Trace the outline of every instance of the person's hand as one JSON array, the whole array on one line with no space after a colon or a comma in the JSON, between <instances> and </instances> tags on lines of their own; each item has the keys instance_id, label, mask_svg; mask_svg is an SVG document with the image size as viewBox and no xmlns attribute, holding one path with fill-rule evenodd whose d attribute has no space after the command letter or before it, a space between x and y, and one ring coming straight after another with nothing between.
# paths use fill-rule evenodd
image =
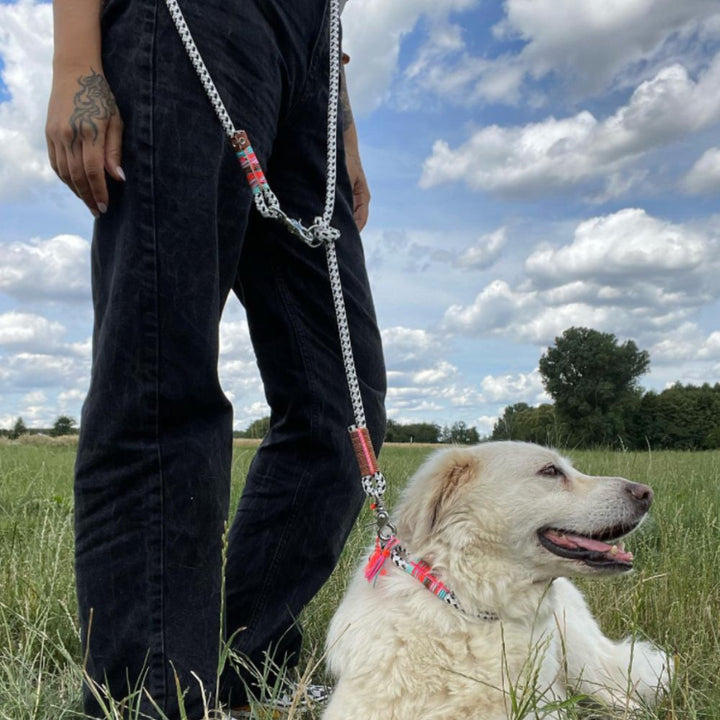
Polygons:
<instances>
[{"instance_id":1,"label":"person's hand","mask_svg":"<svg viewBox=\"0 0 720 720\"><path fill-rule=\"evenodd\" d=\"M107 211L109 199L105 171L116 180L124 181L125 177L121 167L121 152L123 125L113 94L103 74L90 67L76 68L55 69L46 125L46 137L50 162L54 171L87 206L95 217Z\"/></svg>"},{"instance_id":2,"label":"person's hand","mask_svg":"<svg viewBox=\"0 0 720 720\"><path fill-rule=\"evenodd\" d=\"M346 143L346 164L351 183L353 194L353 216L359 231L362 231L367 222L369 213L369 205L371 197L369 188L357 148L357 142L354 148Z\"/></svg>"},{"instance_id":3,"label":"person's hand","mask_svg":"<svg viewBox=\"0 0 720 720\"><path fill-rule=\"evenodd\" d=\"M371 197L366 177L363 168L360 156L358 137L347 88L347 82L344 67L350 60L349 56L343 53L343 63L341 67L340 86L340 98L343 133L343 141L345 150L346 166L350 180L353 194L353 217L359 231L363 230L367 222L369 214L369 205Z\"/></svg>"}]
</instances>

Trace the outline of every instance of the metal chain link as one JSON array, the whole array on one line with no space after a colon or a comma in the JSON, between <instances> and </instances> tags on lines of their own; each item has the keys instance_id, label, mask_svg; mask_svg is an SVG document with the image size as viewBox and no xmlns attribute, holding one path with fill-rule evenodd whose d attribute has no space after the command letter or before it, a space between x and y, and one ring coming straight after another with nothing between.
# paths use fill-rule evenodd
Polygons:
<instances>
[{"instance_id":1,"label":"metal chain link","mask_svg":"<svg viewBox=\"0 0 720 720\"><path fill-rule=\"evenodd\" d=\"M166 4L188 55L224 130L229 137L233 136L236 130L197 47L181 10L176 0L166 0Z\"/></svg>"},{"instance_id":2,"label":"metal chain link","mask_svg":"<svg viewBox=\"0 0 720 720\"><path fill-rule=\"evenodd\" d=\"M330 0L330 83L328 109L327 172L326 194L323 215L315 218L313 225L307 227L299 220L291 218L283 211L275 195L268 184L263 184L253 196L256 207L263 217L279 221L294 235L313 247L317 247L329 241L339 239L340 232L330 226L334 210L337 172L337 122L339 102L340 70L340 13L339 0ZM166 5L190 60L213 108L226 134L232 139L237 131L197 47L177 0L165 0Z\"/></svg>"},{"instance_id":3,"label":"metal chain link","mask_svg":"<svg viewBox=\"0 0 720 720\"><path fill-rule=\"evenodd\" d=\"M290 232L299 237L311 246L325 245L333 299L336 314L343 360L347 377L355 424L365 427L366 421L360 388L356 371L335 245L341 233L330 225L334 212L337 175L337 141L341 59L340 48L340 9L339 0L330 0L329 95L327 113L327 176L324 211L309 228L283 212L277 199L267 183L254 196L256 207L264 217L282 222ZM166 4L186 51L213 108L228 138L233 138L237 131L197 47L177 0L166 0Z\"/></svg>"},{"instance_id":4,"label":"metal chain link","mask_svg":"<svg viewBox=\"0 0 720 720\"><path fill-rule=\"evenodd\" d=\"M323 215L315 218L313 225L306 227L300 221L289 217L281 208L279 202L267 183L262 184L253 195L256 206L263 217L279 221L292 233L312 247L325 246L333 302L337 321L342 357L356 426L366 428L366 420L359 381L357 376L335 243L341 233L331 225L335 204L337 173L337 142L340 83L340 0L330 0L329 94L327 116L327 175L325 205ZM236 137L237 131L196 45L177 0L166 0L166 4L191 62L223 128L230 139ZM362 479L363 488L367 495L375 499L376 514L380 517L378 535L381 542L388 542L394 535L395 530L381 501L387 484L381 472ZM395 546L391 552L392 563L411 575L416 564L407 559L407 552L400 546ZM446 588L439 597L453 608L464 612L453 592ZM490 621L499 619L494 613L481 612L474 617Z\"/></svg>"}]
</instances>

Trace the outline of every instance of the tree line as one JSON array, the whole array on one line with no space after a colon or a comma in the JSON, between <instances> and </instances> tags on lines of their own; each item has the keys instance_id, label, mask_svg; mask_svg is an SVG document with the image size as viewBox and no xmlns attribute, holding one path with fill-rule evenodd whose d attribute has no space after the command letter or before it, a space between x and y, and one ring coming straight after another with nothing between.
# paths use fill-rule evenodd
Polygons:
<instances>
[{"instance_id":1,"label":"tree line","mask_svg":"<svg viewBox=\"0 0 720 720\"><path fill-rule=\"evenodd\" d=\"M542 355L538 364L543 386L554 402L533 407L523 401L507 406L495 424L490 439L499 440L512 439L562 447L613 447L625 449L666 449L699 450L720 448L720 383L699 386L676 384L660 392L644 391L639 385L639 380L650 368L650 355L630 340L620 344L615 335L581 327L573 327L566 330ZM472 444L481 441L478 430L461 421L448 426L424 422L404 424L389 419L385 438L387 442ZM28 429L20 417L11 430L0 430L0 434L14 439L25 433L41 433L56 436L76 434L76 421L68 416L59 416L51 428L44 430ZM262 439L269 431L270 417L264 417L251 423L246 430L234 432L235 437Z\"/></svg>"},{"instance_id":2,"label":"tree line","mask_svg":"<svg viewBox=\"0 0 720 720\"><path fill-rule=\"evenodd\" d=\"M650 368L650 355L630 341L620 344L614 335L585 328L570 328L541 356L539 368L544 387L554 402L534 407L522 402L508 406L493 427L492 439L511 439L567 447L614 447L626 449L666 449L699 450L720 448L720 384L696 386L677 383L661 392L645 391L639 386L639 379Z\"/></svg>"},{"instance_id":3,"label":"tree line","mask_svg":"<svg viewBox=\"0 0 720 720\"><path fill-rule=\"evenodd\" d=\"M399 443L432 443L475 444L481 439L476 428L469 426L464 421L458 421L449 426L441 426L435 423L421 422L404 424L388 419L386 431L385 441ZM269 430L270 418L265 417L254 421L243 431L235 431L234 436L239 438L262 439Z\"/></svg>"},{"instance_id":4,"label":"tree line","mask_svg":"<svg viewBox=\"0 0 720 720\"><path fill-rule=\"evenodd\" d=\"M14 440L24 435L45 435L57 437L77 434L76 422L73 418L63 415L57 418L51 428L28 428L25 423L22 417L17 417L11 429L4 429L0 428L0 437L5 437Z\"/></svg>"}]
</instances>

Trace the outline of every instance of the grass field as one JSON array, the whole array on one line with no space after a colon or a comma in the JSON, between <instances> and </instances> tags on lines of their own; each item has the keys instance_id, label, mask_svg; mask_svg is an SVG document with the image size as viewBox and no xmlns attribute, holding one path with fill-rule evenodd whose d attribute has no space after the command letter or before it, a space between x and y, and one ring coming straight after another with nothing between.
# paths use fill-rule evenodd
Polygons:
<instances>
[{"instance_id":1,"label":"grass field","mask_svg":"<svg viewBox=\"0 0 720 720\"><path fill-rule=\"evenodd\" d=\"M589 602L607 635L618 637L633 633L643 634L674 652L679 671L674 690L661 711L646 718L720 720L720 452L692 453L669 452L647 453L577 452L571 454L576 464L588 473L619 475L650 484L657 493L651 517L629 543L636 556L636 571L628 578L584 584ZM60 720L78 717L82 671L81 652L76 621L72 551L72 471L75 447L61 444L36 445L0 443L0 720ZM368 511L360 520L334 576L304 614L308 663L321 652L326 625L342 594L346 580L370 538ZM391 486L388 505L430 449L412 446L385 447L380 461ZM233 495L235 503L255 448L240 444L235 451L233 466Z\"/></svg>"}]
</instances>

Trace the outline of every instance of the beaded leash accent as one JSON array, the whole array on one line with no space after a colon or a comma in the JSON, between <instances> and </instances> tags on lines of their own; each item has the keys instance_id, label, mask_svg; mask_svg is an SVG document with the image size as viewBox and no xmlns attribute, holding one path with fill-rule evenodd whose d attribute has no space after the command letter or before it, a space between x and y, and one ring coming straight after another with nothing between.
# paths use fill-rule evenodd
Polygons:
<instances>
[{"instance_id":1,"label":"beaded leash accent","mask_svg":"<svg viewBox=\"0 0 720 720\"><path fill-rule=\"evenodd\" d=\"M395 534L396 530L382 501L387 483L379 468L367 427L363 403L355 365L335 245L341 233L330 225L334 211L337 173L337 131L341 53L340 48L340 0L330 0L330 40L329 63L330 81L327 120L327 180L324 212L308 228L299 220L291 218L284 212L271 188L245 131L236 129L194 41L177 0L164 0L191 62L244 171L258 212L264 217L278 221L310 247L325 246L330 281L342 355L355 422L348 430L360 471L363 490L372 501L371 507L375 513L377 528L377 548L370 561L368 579L372 580L381 572L388 556L396 566L415 577L426 587L452 607L464 612L453 593L431 573L427 563L410 561ZM476 616L486 620L498 620L494 613L482 613Z\"/></svg>"}]
</instances>

